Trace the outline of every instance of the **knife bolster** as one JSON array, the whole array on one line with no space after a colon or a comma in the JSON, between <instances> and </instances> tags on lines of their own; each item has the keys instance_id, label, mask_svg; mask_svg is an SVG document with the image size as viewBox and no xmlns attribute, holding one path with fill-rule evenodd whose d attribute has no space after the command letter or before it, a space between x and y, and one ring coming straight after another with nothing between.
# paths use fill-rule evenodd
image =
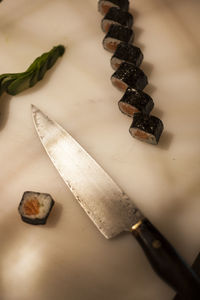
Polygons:
<instances>
[{"instance_id":1,"label":"knife bolster","mask_svg":"<svg viewBox=\"0 0 200 300\"><path fill-rule=\"evenodd\" d=\"M138 222L131 227L131 230L132 232L138 229L138 226L139 228L141 224L142 225L143 220L139 220Z\"/></svg>"}]
</instances>

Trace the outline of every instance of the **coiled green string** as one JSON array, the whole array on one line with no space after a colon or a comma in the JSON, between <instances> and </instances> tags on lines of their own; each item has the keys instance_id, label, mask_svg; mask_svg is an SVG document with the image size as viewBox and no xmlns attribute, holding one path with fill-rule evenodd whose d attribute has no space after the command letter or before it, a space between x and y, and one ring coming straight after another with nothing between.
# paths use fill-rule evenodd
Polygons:
<instances>
[{"instance_id":1,"label":"coiled green string","mask_svg":"<svg viewBox=\"0 0 200 300\"><path fill-rule=\"evenodd\" d=\"M15 95L29 88L34 86L38 81L42 80L45 74L55 63L58 58L63 55L65 51L65 47L63 45L59 45L54 47L50 51L43 54L39 57L34 60L34 61L25 72L19 73L9 73L0 75L0 94L1 96L3 92L5 92L11 95Z\"/></svg>"}]
</instances>

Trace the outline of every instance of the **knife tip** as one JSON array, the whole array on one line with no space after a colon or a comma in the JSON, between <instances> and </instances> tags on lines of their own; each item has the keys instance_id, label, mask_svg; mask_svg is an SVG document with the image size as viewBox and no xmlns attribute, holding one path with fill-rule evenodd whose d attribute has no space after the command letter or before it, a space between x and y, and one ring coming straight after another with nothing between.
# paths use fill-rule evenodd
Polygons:
<instances>
[{"instance_id":1,"label":"knife tip","mask_svg":"<svg viewBox=\"0 0 200 300\"><path fill-rule=\"evenodd\" d=\"M40 109L36 106L32 104L31 105L31 109L33 117L34 116L40 112L41 113Z\"/></svg>"},{"instance_id":2,"label":"knife tip","mask_svg":"<svg viewBox=\"0 0 200 300\"><path fill-rule=\"evenodd\" d=\"M38 109L35 105L31 104L31 110L34 111L38 110Z\"/></svg>"}]
</instances>

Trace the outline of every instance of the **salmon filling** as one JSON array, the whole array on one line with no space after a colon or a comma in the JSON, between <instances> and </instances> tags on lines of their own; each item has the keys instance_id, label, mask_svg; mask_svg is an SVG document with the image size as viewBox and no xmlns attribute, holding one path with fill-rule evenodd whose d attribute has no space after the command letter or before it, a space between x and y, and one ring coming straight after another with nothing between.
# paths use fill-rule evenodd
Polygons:
<instances>
[{"instance_id":1,"label":"salmon filling","mask_svg":"<svg viewBox=\"0 0 200 300\"><path fill-rule=\"evenodd\" d=\"M107 14L108 10L112 7L112 5L106 4L102 4L102 6L101 6L103 14Z\"/></svg>"},{"instance_id":2,"label":"salmon filling","mask_svg":"<svg viewBox=\"0 0 200 300\"><path fill-rule=\"evenodd\" d=\"M106 46L110 51L114 52L116 49L119 43L118 41L111 41L107 43L106 42Z\"/></svg>"},{"instance_id":3,"label":"salmon filling","mask_svg":"<svg viewBox=\"0 0 200 300\"><path fill-rule=\"evenodd\" d=\"M149 135L148 137L148 134L140 130L136 130L134 133L135 136L140 138L143 139L148 139Z\"/></svg>"},{"instance_id":4,"label":"salmon filling","mask_svg":"<svg viewBox=\"0 0 200 300\"><path fill-rule=\"evenodd\" d=\"M123 91L125 91L127 88L127 84L120 80L113 78L112 79L112 83L118 88Z\"/></svg>"},{"instance_id":5,"label":"salmon filling","mask_svg":"<svg viewBox=\"0 0 200 300\"><path fill-rule=\"evenodd\" d=\"M112 23L110 22L106 22L106 25L103 26L104 31L107 33Z\"/></svg>"},{"instance_id":6,"label":"salmon filling","mask_svg":"<svg viewBox=\"0 0 200 300\"><path fill-rule=\"evenodd\" d=\"M113 66L114 69L117 70L119 68L120 64L121 63L115 63Z\"/></svg>"},{"instance_id":7,"label":"salmon filling","mask_svg":"<svg viewBox=\"0 0 200 300\"><path fill-rule=\"evenodd\" d=\"M139 112L139 110L137 108L126 103L120 103L119 106L120 104L120 109L125 113L130 116L133 116L134 113Z\"/></svg>"},{"instance_id":8,"label":"salmon filling","mask_svg":"<svg viewBox=\"0 0 200 300\"><path fill-rule=\"evenodd\" d=\"M122 62L123 61L114 57L112 58L111 59L111 65L114 70L117 70L118 68Z\"/></svg>"},{"instance_id":9,"label":"salmon filling","mask_svg":"<svg viewBox=\"0 0 200 300\"><path fill-rule=\"evenodd\" d=\"M23 208L24 214L29 215L37 215L39 212L40 205L38 200L36 198L32 198L32 199L26 201Z\"/></svg>"},{"instance_id":10,"label":"salmon filling","mask_svg":"<svg viewBox=\"0 0 200 300\"><path fill-rule=\"evenodd\" d=\"M145 132L141 130L134 128L130 128L129 130L132 136L142 141L144 141L151 144L157 144L155 137L151 134Z\"/></svg>"}]
</instances>

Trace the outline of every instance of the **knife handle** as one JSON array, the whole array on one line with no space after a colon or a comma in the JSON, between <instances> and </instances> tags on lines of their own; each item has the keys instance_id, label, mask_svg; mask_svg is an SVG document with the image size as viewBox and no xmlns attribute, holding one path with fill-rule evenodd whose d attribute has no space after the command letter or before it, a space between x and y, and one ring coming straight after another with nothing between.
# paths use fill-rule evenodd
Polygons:
<instances>
[{"instance_id":1,"label":"knife handle","mask_svg":"<svg viewBox=\"0 0 200 300\"><path fill-rule=\"evenodd\" d=\"M194 271L187 265L170 244L162 235L147 219L144 219L132 226L132 233L137 240L144 251L146 256L147 257L155 272L167 283L177 292L181 295L183 300L195 300L200 299L200 279Z\"/></svg>"}]
</instances>

